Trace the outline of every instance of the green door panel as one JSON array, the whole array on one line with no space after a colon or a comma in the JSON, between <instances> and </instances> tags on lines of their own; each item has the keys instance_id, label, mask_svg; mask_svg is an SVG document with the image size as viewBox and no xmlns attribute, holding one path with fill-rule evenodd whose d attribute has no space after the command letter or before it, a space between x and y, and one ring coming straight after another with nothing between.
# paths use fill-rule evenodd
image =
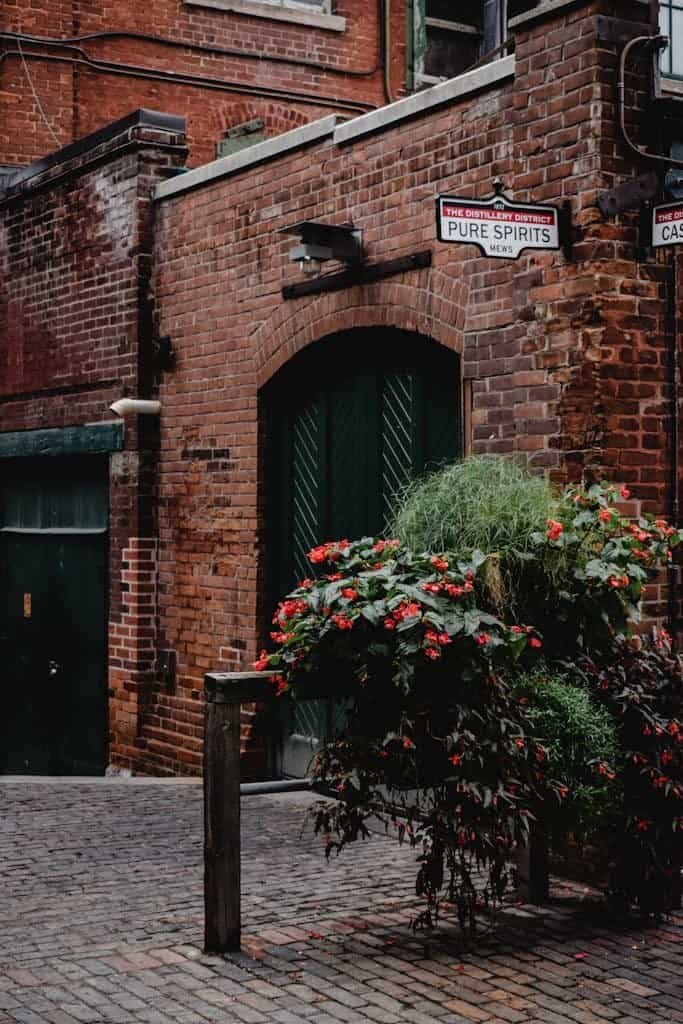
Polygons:
<instances>
[{"instance_id":1,"label":"green door panel","mask_svg":"<svg viewBox=\"0 0 683 1024\"><path fill-rule=\"evenodd\" d=\"M268 589L270 606L313 570L306 556L311 547L324 541L384 533L396 498L414 476L460 456L462 448L460 365L458 356L425 338L406 332L379 329L356 331L326 339L296 358L273 382L267 396L268 450ZM287 775L303 775L320 738L330 735L343 710L324 702L308 702L289 711L280 770Z\"/></svg>"},{"instance_id":2,"label":"green door panel","mask_svg":"<svg viewBox=\"0 0 683 1024\"><path fill-rule=\"evenodd\" d=\"M54 774L101 774L107 762L106 619L107 542L106 531L106 466L96 459L75 462L49 459L5 463L8 478L2 482L2 518L0 528L0 656L4 665L0 683L4 713L0 724L0 772Z\"/></svg>"}]
</instances>

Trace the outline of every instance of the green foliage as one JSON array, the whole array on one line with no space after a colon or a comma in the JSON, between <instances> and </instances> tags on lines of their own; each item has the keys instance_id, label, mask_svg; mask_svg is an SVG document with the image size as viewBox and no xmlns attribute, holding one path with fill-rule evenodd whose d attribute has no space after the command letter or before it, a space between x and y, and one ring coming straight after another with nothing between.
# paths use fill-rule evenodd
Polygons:
<instances>
[{"instance_id":1,"label":"green foliage","mask_svg":"<svg viewBox=\"0 0 683 1024\"><path fill-rule=\"evenodd\" d=\"M683 863L683 665L680 657L671 653L669 635L661 629L654 639L618 640L608 662L601 667L584 660L587 683L609 712L618 728L622 761L619 777L621 793L617 818L611 834L609 895L613 905L625 913L634 906L645 915L654 915L680 904L680 874Z\"/></svg>"},{"instance_id":2,"label":"green foliage","mask_svg":"<svg viewBox=\"0 0 683 1024\"><path fill-rule=\"evenodd\" d=\"M326 542L308 554L318 578L304 580L276 609L272 638L278 650L262 652L254 667L272 672L279 692L291 699L350 694L351 708L347 727L321 750L312 768L313 779L341 793L343 801L320 807L315 825L328 836L328 853L366 834L366 818L377 815L394 821L400 807L400 833L420 851L417 889L427 902L422 923L433 924L443 895L456 906L463 929L472 929L478 905L500 901L510 878L509 862L517 845L526 842L534 816L551 829L587 830L597 817L605 817L613 794L623 801L621 832L642 856L629 858L636 874L618 882L626 899L656 908L651 881L660 872L674 874L683 853L683 784L677 744L683 735L679 719L680 679L654 656L635 665L626 656L621 638L637 618L642 589L667 565L680 536L662 519L625 520L614 507L618 497L629 498L626 488L569 489L554 504L545 483L528 480L514 465L496 460L471 460L432 478L437 490L450 473L470 474L476 499L456 514L463 530L420 539L436 548L435 553L416 553L397 539ZM541 651L547 665L583 663L585 693L551 670L540 676ZM536 497L515 503L512 496L529 488ZM444 500L440 517L447 523L448 503ZM642 738L655 748L644 752ZM483 867L483 888L476 880Z\"/></svg>"},{"instance_id":3,"label":"green foliage","mask_svg":"<svg viewBox=\"0 0 683 1024\"><path fill-rule=\"evenodd\" d=\"M547 519L555 514L559 502L549 483L542 477L532 476L518 463L510 459L496 456L470 457L446 467L415 483L406 491L397 510L391 530L406 546L416 551L464 551L477 548L489 554L497 554L505 563L517 560L519 553L530 550L532 532L545 529Z\"/></svg>"},{"instance_id":4,"label":"green foliage","mask_svg":"<svg viewBox=\"0 0 683 1024\"><path fill-rule=\"evenodd\" d=\"M551 838L571 834L581 842L606 825L614 810L618 787L612 775L620 759L618 729L610 713L589 690L567 677L542 669L522 675L515 680L514 691L525 706L530 732L547 750L547 771L562 785L564 798L561 806L549 801L542 814L544 826ZM608 774L597 774L594 766L600 763L608 766Z\"/></svg>"}]
</instances>

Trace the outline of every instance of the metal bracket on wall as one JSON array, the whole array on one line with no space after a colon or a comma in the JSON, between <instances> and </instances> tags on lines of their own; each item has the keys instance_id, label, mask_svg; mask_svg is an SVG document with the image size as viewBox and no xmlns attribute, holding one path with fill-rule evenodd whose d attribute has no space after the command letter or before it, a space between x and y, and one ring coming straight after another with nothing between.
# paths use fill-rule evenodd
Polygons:
<instances>
[{"instance_id":1,"label":"metal bracket on wall","mask_svg":"<svg viewBox=\"0 0 683 1024\"><path fill-rule=\"evenodd\" d=\"M648 262L653 259L654 253L652 242L652 228L653 202L649 199L641 202L639 210L639 230L638 234L639 244L636 251L636 259L640 262Z\"/></svg>"},{"instance_id":2,"label":"metal bracket on wall","mask_svg":"<svg viewBox=\"0 0 683 1024\"><path fill-rule=\"evenodd\" d=\"M284 299L289 299L335 291L361 284L367 284L394 275L408 271L430 267L432 262L432 250L425 250L407 256L371 264L361 264L330 275L283 286L282 295Z\"/></svg>"},{"instance_id":3,"label":"metal bracket on wall","mask_svg":"<svg viewBox=\"0 0 683 1024\"><path fill-rule=\"evenodd\" d=\"M649 171L636 178L626 181L612 189L600 194L598 198L598 205L604 218L613 217L629 209L637 209L642 202L654 199L661 189L659 174L655 171Z\"/></svg>"},{"instance_id":4,"label":"metal bracket on wall","mask_svg":"<svg viewBox=\"0 0 683 1024\"><path fill-rule=\"evenodd\" d=\"M610 44L619 47L625 44L635 37L642 35L648 31L648 26L646 22L636 22L609 16L597 15L594 20L596 41Z\"/></svg>"},{"instance_id":5,"label":"metal bracket on wall","mask_svg":"<svg viewBox=\"0 0 683 1024\"><path fill-rule=\"evenodd\" d=\"M565 200L562 205L559 211L559 238L561 247L566 260L571 261L573 252L574 234L574 230L572 222L572 212L570 200Z\"/></svg>"}]
</instances>

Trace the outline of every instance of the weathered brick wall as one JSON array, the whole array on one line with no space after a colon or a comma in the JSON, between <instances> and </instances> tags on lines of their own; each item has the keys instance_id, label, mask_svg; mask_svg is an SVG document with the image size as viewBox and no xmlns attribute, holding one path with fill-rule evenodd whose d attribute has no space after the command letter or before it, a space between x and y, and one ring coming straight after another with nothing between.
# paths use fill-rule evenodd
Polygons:
<instances>
[{"instance_id":1,"label":"weathered brick wall","mask_svg":"<svg viewBox=\"0 0 683 1024\"><path fill-rule=\"evenodd\" d=\"M108 405L125 395L144 396L153 386L151 361L153 340L149 301L152 237L152 189L166 168L184 158L183 137L139 126L63 160L0 197L0 431L76 426L113 419ZM136 754L139 713L149 693L154 670L156 617L155 484L159 429L127 420L124 450L110 456L110 609L109 634L110 742L124 756Z\"/></svg>"},{"instance_id":2,"label":"weathered brick wall","mask_svg":"<svg viewBox=\"0 0 683 1024\"><path fill-rule=\"evenodd\" d=\"M381 65L378 4L359 0L338 0L334 12L346 19L346 30L341 32L192 5L176 0L160 0L144 5L128 0L113 4L100 0L84 4L76 0L36 0L30 4L5 4L0 30L38 36L44 39L23 42L24 57L52 129L62 145L89 133L141 106L186 116L192 165L215 158L215 147L225 128L255 117L264 119L267 134L276 134L334 111L353 113L386 102ZM55 141L37 107L15 41L7 39L5 49L12 51L0 65L0 163L25 164L56 148ZM405 0L392 0L392 80L397 91L405 80ZM88 65L78 45L89 59L130 66L127 74ZM147 78L132 66L175 76L177 80ZM180 83L177 77L187 75L213 80L213 85ZM61 40L91 37L66 47L43 41L46 37Z\"/></svg>"},{"instance_id":3,"label":"weathered brick wall","mask_svg":"<svg viewBox=\"0 0 683 1024\"><path fill-rule=\"evenodd\" d=\"M259 423L259 389L298 351L325 335L357 326L387 325L417 331L463 353L464 376L472 386L471 451L526 454L531 466L562 480L601 470L638 488L650 509L666 509L664 361L667 269L661 256L655 265L635 265L633 217L618 224L603 221L596 204L600 190L636 172L614 129L616 47L597 39L595 15L613 15L612 4L596 2L567 7L517 30L515 80L341 146L326 141L161 203L158 214L156 297L164 332L171 334L178 351L177 370L164 380L160 480L160 630L164 646L178 650L178 694L162 697L153 747L157 771L175 767L161 748L185 743L180 726L201 721L201 678L206 669L247 668L265 631L263 595L265 477L259 460L265 427ZM472 248L436 242L433 197L441 191L485 197L498 174L517 200L570 204L578 238L571 263L560 253L527 253L515 262L484 259ZM372 262L432 248L433 268L322 296L283 301L280 286L299 278L278 229L308 218L357 224ZM623 16L645 22L647 9L636 3L624 5Z\"/></svg>"}]
</instances>

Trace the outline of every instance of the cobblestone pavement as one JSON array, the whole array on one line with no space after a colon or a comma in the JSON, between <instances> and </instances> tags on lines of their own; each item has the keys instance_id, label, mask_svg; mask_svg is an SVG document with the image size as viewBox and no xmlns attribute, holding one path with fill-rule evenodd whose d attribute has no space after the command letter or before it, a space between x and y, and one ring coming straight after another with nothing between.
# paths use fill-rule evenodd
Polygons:
<instances>
[{"instance_id":1,"label":"cobblestone pavement","mask_svg":"<svg viewBox=\"0 0 683 1024\"><path fill-rule=\"evenodd\" d=\"M196 781L100 780L89 782L0 779L0 1024L224 1024L299 1024L372 1024L473 1024L533 1023L568 1024L683 1022L683 916L643 932L614 929L586 889L556 884L552 903L537 913L514 905L474 952L462 951L455 927L447 921L434 936L415 935L406 927L414 910L412 853L384 836L375 836L326 865L317 839L301 826L311 796L303 793L243 799L245 952L222 959L202 954L201 787Z\"/></svg>"}]
</instances>

